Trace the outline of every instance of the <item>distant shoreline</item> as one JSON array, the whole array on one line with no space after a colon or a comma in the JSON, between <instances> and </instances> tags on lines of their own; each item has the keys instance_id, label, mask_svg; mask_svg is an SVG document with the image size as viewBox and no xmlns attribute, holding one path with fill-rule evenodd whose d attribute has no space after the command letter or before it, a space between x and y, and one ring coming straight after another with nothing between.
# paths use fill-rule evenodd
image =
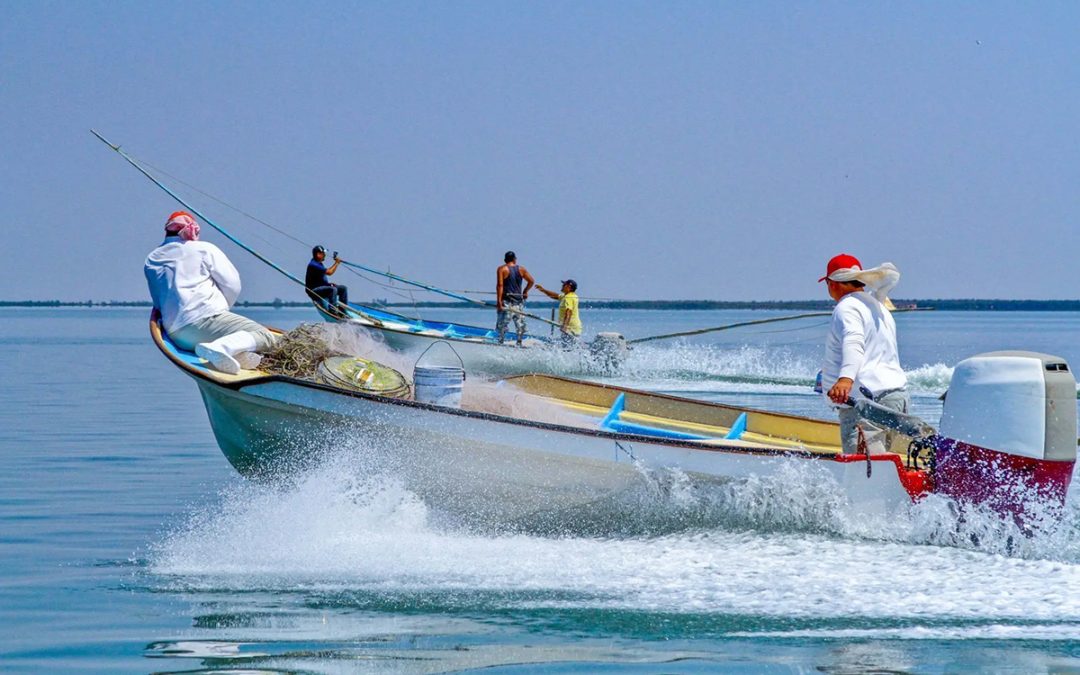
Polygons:
<instances>
[{"instance_id":1,"label":"distant shoreline","mask_svg":"<svg viewBox=\"0 0 1080 675\"><path fill-rule=\"evenodd\" d=\"M582 300L582 307L592 309L681 310L685 311L708 310L830 310L833 302L826 300L776 301L645 300ZM912 307L945 311L1080 311L1080 300L1019 300L997 299L895 299L897 307ZM63 307L99 307L106 308L129 307L151 307L150 301L110 301L0 300L0 307L46 308ZM460 302L419 302L415 303L372 303L373 307L402 308L416 307L425 308L465 308L470 306ZM256 308L260 307L281 308L309 307L311 303L306 301L284 301L277 299L271 301L239 301L236 306L244 308ZM545 301L530 303L533 308L555 307L557 303Z\"/></svg>"}]
</instances>

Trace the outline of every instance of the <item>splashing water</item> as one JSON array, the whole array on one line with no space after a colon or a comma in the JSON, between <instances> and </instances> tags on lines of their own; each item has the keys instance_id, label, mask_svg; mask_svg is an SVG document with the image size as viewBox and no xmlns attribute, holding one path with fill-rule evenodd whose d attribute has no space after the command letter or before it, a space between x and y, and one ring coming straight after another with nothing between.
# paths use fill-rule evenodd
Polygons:
<instances>
[{"instance_id":1,"label":"splashing water","mask_svg":"<svg viewBox=\"0 0 1080 675\"><path fill-rule=\"evenodd\" d=\"M635 380L648 384L650 388L667 387L684 391L689 387L709 391L720 381L729 390L760 391L764 388L773 391L807 394L813 387L816 375L821 366L820 358L783 349L749 345L729 347L676 342L666 346L639 345L630 351L618 375L620 381ZM952 367L938 363L923 365L908 371L909 387L914 394L937 396L946 390L952 375Z\"/></svg>"},{"instance_id":2,"label":"splashing water","mask_svg":"<svg viewBox=\"0 0 1080 675\"><path fill-rule=\"evenodd\" d=\"M596 608L669 613L728 613L795 618L859 616L898 619L1051 621L1080 627L1080 502L1074 492L1060 527L1028 539L999 518L934 497L890 517L869 517L849 507L839 487L811 468L794 462L777 476L702 487L677 470L646 472L642 489L623 500L624 517L607 532L545 536L523 533L491 534L441 527L427 506L392 477L364 475L356 457L346 453L287 486L267 487L238 481L222 494L218 503L197 512L153 547L151 569L172 590L198 591L303 590L333 597L332 602L371 608L420 602L431 608Z\"/></svg>"}]
</instances>

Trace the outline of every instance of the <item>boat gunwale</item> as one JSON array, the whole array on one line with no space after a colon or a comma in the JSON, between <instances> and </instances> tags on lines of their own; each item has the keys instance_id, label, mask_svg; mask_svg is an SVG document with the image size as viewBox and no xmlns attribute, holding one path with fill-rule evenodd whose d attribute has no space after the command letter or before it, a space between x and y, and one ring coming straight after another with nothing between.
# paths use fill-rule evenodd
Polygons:
<instances>
[{"instance_id":1,"label":"boat gunwale","mask_svg":"<svg viewBox=\"0 0 1080 675\"><path fill-rule=\"evenodd\" d=\"M282 375L270 374L231 381L220 380L178 358L164 345L163 332L154 309L150 319L150 331L156 347L176 366L193 378L230 390L242 393L244 388L264 384L281 383L379 403L423 410L459 417L475 419L575 435L583 435L620 441L646 443L675 448L749 456L787 457L848 463L855 460L866 461L866 455L825 454L792 448L748 447L740 445L702 444L693 442L638 434L582 428L512 417L485 412L451 408L405 399L398 399L357 391L353 391ZM660 396L682 400L677 397L600 384L594 386L649 396ZM896 454L870 455L870 460L895 463ZM768 414L779 414L796 419L810 419L796 416L754 410ZM702 405L724 407L720 404L702 401ZM508 378L525 377L529 374ZM565 379L558 376L540 375Z\"/></svg>"}]
</instances>

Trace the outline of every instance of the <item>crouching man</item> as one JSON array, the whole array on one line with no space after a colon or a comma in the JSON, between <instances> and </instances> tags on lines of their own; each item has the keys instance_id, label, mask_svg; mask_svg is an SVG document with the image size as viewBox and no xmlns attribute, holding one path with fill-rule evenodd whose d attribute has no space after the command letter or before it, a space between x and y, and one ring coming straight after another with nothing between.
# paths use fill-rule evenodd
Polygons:
<instances>
[{"instance_id":1,"label":"crouching man","mask_svg":"<svg viewBox=\"0 0 1080 675\"><path fill-rule=\"evenodd\" d=\"M192 215L184 211L177 211L170 215L165 227L165 240L146 258L144 270L154 307L160 312L163 328L174 344L207 360L214 369L235 375L243 368L255 368L260 360L258 353L270 350L278 338L261 324L228 311L239 295L241 284L237 270L222 251L212 243L199 241L200 227Z\"/></svg>"}]
</instances>

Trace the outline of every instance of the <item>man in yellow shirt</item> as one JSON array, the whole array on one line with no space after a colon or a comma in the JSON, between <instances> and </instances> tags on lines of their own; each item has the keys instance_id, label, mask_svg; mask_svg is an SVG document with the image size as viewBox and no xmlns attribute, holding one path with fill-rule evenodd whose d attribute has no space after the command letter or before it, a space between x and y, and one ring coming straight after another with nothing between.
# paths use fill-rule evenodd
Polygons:
<instances>
[{"instance_id":1,"label":"man in yellow shirt","mask_svg":"<svg viewBox=\"0 0 1080 675\"><path fill-rule=\"evenodd\" d=\"M579 299L576 293L577 287L576 281L569 279L562 282L561 293L555 293L538 284L535 287L550 298L559 301L559 310L558 319L563 346L572 346L579 340L583 329L579 309Z\"/></svg>"}]
</instances>

